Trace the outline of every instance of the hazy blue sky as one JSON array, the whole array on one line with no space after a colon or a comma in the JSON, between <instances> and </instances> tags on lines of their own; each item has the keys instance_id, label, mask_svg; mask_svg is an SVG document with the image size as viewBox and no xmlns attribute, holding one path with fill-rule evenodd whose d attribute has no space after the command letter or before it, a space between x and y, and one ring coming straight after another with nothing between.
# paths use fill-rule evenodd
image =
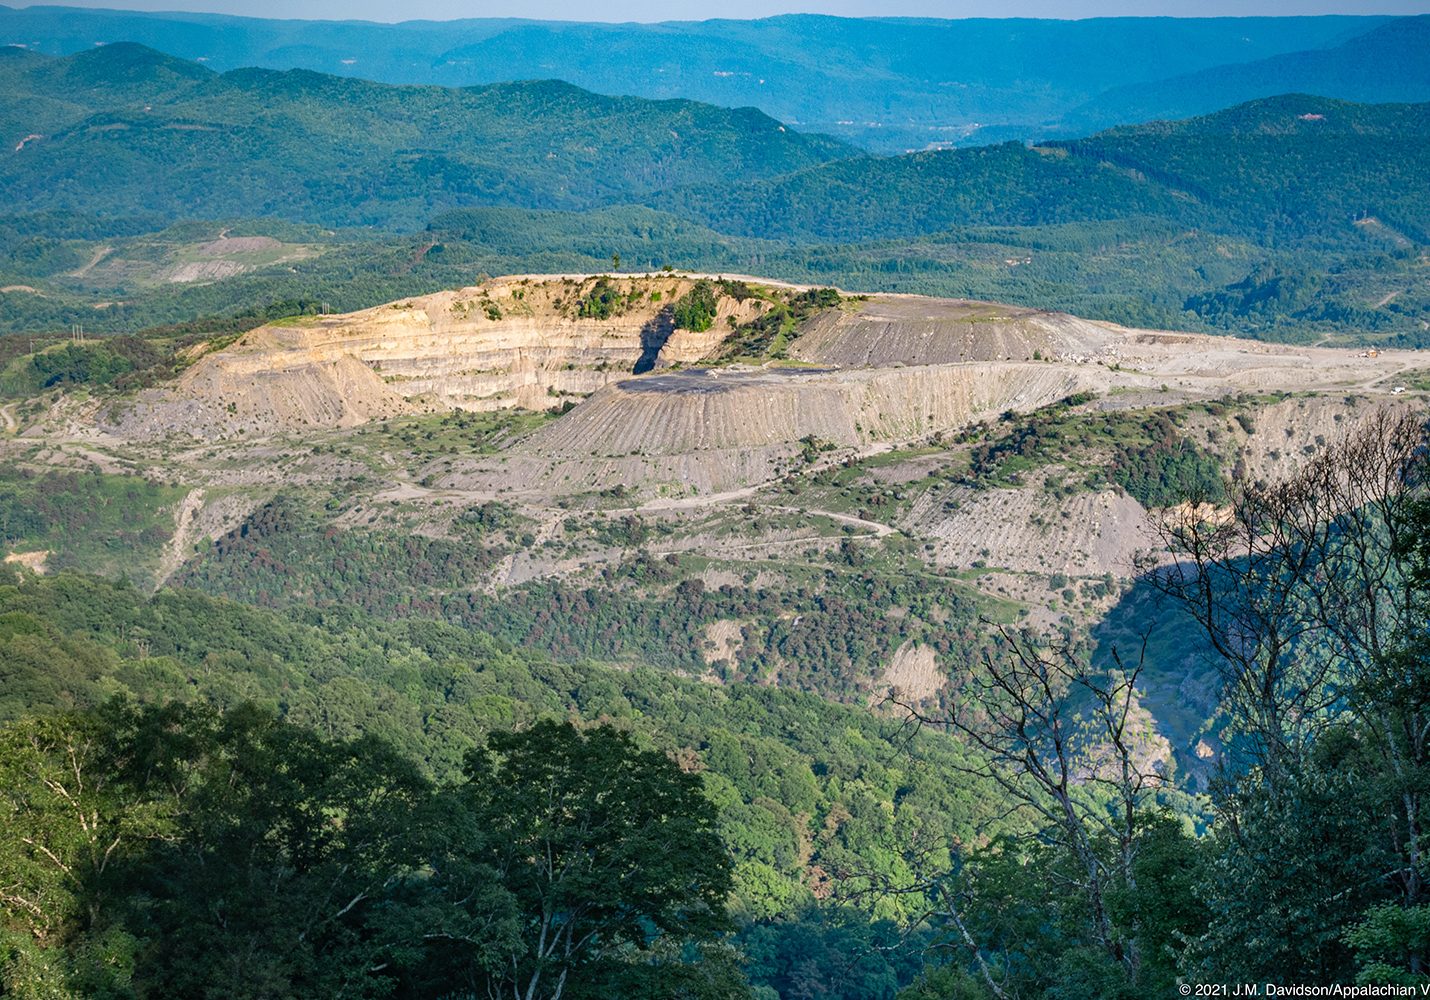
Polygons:
<instances>
[{"instance_id":1,"label":"hazy blue sky","mask_svg":"<svg viewBox=\"0 0 1430 1000\"><path fill-rule=\"evenodd\" d=\"M1407 14L1430 12L1430 0L1156 0L600 0L324 0L135 0L100 2L61 0L62 5L150 10L194 10L268 17L319 18L350 18L391 21L419 18L441 19L492 16L605 21L759 17L783 12L812 11L850 16L1033 17L1073 18L1120 15L1222 16L1227 15L1357 13ZM12 6L29 6L15 0L0 0Z\"/></svg>"}]
</instances>

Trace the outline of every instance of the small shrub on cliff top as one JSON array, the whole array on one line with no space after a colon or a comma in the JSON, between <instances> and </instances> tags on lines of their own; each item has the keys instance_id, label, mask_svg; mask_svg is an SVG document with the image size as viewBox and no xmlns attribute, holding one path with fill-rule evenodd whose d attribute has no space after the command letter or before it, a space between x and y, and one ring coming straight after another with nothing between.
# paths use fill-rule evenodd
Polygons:
<instances>
[{"instance_id":1,"label":"small shrub on cliff top","mask_svg":"<svg viewBox=\"0 0 1430 1000\"><path fill-rule=\"evenodd\" d=\"M701 280L674 304L672 312L675 327L696 332L703 332L709 330L715 318L718 304L714 288L709 281Z\"/></svg>"}]
</instances>

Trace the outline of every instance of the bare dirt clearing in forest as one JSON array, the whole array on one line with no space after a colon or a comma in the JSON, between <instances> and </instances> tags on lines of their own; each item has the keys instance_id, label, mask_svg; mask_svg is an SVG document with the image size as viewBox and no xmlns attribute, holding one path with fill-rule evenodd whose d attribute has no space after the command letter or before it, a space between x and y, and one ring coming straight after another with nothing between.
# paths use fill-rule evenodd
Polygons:
<instances>
[{"instance_id":1,"label":"bare dirt clearing in forest","mask_svg":"<svg viewBox=\"0 0 1430 1000\"><path fill-rule=\"evenodd\" d=\"M37 551L13 552L6 555L2 561L7 564L18 565L38 574L44 574L47 570L46 562L50 553L47 549Z\"/></svg>"},{"instance_id":2,"label":"bare dirt clearing in forest","mask_svg":"<svg viewBox=\"0 0 1430 1000\"><path fill-rule=\"evenodd\" d=\"M882 677L883 682L888 685L890 695L902 702L922 703L937 695L947 680L937 665L935 652L931 647L918 643L907 642L896 650Z\"/></svg>"},{"instance_id":3,"label":"bare dirt clearing in forest","mask_svg":"<svg viewBox=\"0 0 1430 1000\"><path fill-rule=\"evenodd\" d=\"M175 513L175 531L164 549L157 574L157 580L159 587L179 569L188 556L187 550L196 541L197 535L195 528L198 514L203 507L204 489L189 490Z\"/></svg>"},{"instance_id":4,"label":"bare dirt clearing in forest","mask_svg":"<svg viewBox=\"0 0 1430 1000\"><path fill-rule=\"evenodd\" d=\"M214 257L276 249L283 247L283 243L269 236L229 237L226 229L218 238L195 247L196 252L204 256Z\"/></svg>"},{"instance_id":5,"label":"bare dirt clearing in forest","mask_svg":"<svg viewBox=\"0 0 1430 1000\"><path fill-rule=\"evenodd\" d=\"M76 270L69 272L68 277L83 277L91 271L107 256L114 251L112 247L105 245L95 249L87 262Z\"/></svg>"}]
</instances>

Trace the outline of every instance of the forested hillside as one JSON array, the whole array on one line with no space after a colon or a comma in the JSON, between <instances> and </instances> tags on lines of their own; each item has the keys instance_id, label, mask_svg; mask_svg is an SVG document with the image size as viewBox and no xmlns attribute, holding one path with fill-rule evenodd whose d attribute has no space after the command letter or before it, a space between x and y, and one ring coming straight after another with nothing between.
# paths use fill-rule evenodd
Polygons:
<instances>
[{"instance_id":1,"label":"forested hillside","mask_svg":"<svg viewBox=\"0 0 1430 1000\"><path fill-rule=\"evenodd\" d=\"M899 724L807 695L745 685L714 687L644 668L630 672L573 660L561 663L517 650L474 629L421 621L383 621L346 606L281 614L177 590L148 598L127 584L69 575L23 582L12 575L0 591L0 656L5 678L0 717L8 721L44 710L94 710L117 694L158 705L174 698L199 701L236 714L249 702L338 743L358 739L389 747L396 760L416 771L407 781L449 783L462 778L465 756L492 735L545 718L596 720L633 734L641 745L679 756L720 812L715 828L733 857L734 913L749 926L743 941L768 964L755 978L784 982L801 950L860 949L837 959L860 970L844 987L849 998L888 995L911 974L921 935L881 957L862 951L898 939L896 924L925 904L917 898L850 900L847 912L836 906L814 910L832 889L831 875L849 869L899 881L910 876L903 849L912 836L947 842L970 838L993 818L997 805L975 782L960 776L961 747L935 734L891 742ZM12 754L0 767L18 766Z\"/></svg>"},{"instance_id":2,"label":"forested hillside","mask_svg":"<svg viewBox=\"0 0 1430 1000\"><path fill-rule=\"evenodd\" d=\"M140 46L118 43L45 64L26 65L10 79L8 142L19 147L5 162L0 191L33 212L67 211L111 217L158 216L173 220L201 213L210 218L269 215L328 225L374 225L413 229L440 209L479 204L574 208L639 200L652 191L683 184L776 175L853 153L835 140L804 136L753 110L729 111L691 102L606 98L555 81L503 84L471 89L399 88L302 71L236 70L222 76L182 63ZM33 121L19 121L37 93L60 106Z\"/></svg>"},{"instance_id":3,"label":"forested hillside","mask_svg":"<svg viewBox=\"0 0 1430 1000\"><path fill-rule=\"evenodd\" d=\"M1145 665L1135 656L1091 659L1031 630L991 629L997 648L964 678L953 712L896 699L876 713L754 683L711 684L639 666L617 668L523 652L469 625L374 617L341 603L276 612L171 588L147 596L127 581L9 569L0 588L0 942L0 979L13 996L406 996L525 983L535 996L955 1000L1133 996L1219 981L1421 986L1425 906L1416 833L1425 772L1423 624L1430 585L1430 508L1422 496L1425 426L1412 412L1380 411L1287 478L1264 486L1233 482L1224 498L1233 524L1265 527L1254 563L1208 521L1168 522L1168 540L1196 569L1147 577L1163 597L1186 608L1204 640L1225 653L1221 718L1229 765L1210 786L1211 813L1175 791L1149 758L1136 703ZM1306 514L1355 496L1372 500L1332 520ZM1176 474L1169 501L1207 473ZM548 948L551 923L581 935ZM1373 606L1379 616L1369 630L1345 628ZM1310 586L1329 589L1329 603L1302 602ZM1127 468L1128 483L1143 493L1146 469ZM1263 621L1251 635L1222 616Z\"/></svg>"},{"instance_id":4,"label":"forested hillside","mask_svg":"<svg viewBox=\"0 0 1430 1000\"><path fill-rule=\"evenodd\" d=\"M1270 244L1316 236L1322 245L1355 246L1354 220L1375 215L1423 244L1430 221L1425 212L1430 173L1421 152L1430 132L1430 105L1362 105L1291 95L1250 103L1202 118L1113 129L1088 139L1029 147L1015 143L980 148L834 163L769 180L668 193L656 203L727 232L818 241L885 239L930 234L960 226L1030 226L1157 217L1182 226L1244 236Z\"/></svg>"}]
</instances>

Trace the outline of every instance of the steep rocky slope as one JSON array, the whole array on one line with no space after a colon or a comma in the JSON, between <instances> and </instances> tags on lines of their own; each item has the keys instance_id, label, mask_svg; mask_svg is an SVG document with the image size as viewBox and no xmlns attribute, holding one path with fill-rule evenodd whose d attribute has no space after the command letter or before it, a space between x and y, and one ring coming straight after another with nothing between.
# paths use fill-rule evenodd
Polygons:
<instances>
[{"instance_id":1,"label":"steep rocky slope","mask_svg":"<svg viewBox=\"0 0 1430 1000\"><path fill-rule=\"evenodd\" d=\"M795 346L794 355L808 361L845 366L872 365L918 365L976 361L1077 359L1097 356L1121 339L1109 326L1044 311L968 300L943 300L911 295L880 295L856 311L828 311L811 320Z\"/></svg>"},{"instance_id":2,"label":"steep rocky slope","mask_svg":"<svg viewBox=\"0 0 1430 1000\"><path fill-rule=\"evenodd\" d=\"M986 419L1007 410L1030 411L1092 384L1080 372L1041 365L1005 364L842 369L699 369L624 380L603 388L569 414L517 446L516 453L536 459L531 485L547 485L558 472L562 483L589 488L656 481L704 492L746 487L771 478L777 471L811 461L821 448L866 449L914 439Z\"/></svg>"}]
</instances>

